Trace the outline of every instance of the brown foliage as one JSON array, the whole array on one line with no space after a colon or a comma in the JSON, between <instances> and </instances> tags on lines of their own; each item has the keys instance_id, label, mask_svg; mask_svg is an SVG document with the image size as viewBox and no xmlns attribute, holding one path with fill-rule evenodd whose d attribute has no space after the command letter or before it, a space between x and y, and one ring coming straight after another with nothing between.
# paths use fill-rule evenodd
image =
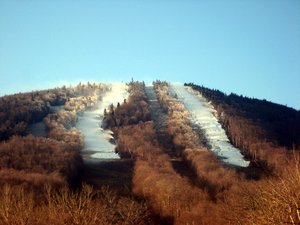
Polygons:
<instances>
[{"instance_id":1,"label":"brown foliage","mask_svg":"<svg viewBox=\"0 0 300 225\"><path fill-rule=\"evenodd\" d=\"M169 223L182 224L214 224L223 220L218 218L210 219L216 205L209 201L210 197L205 189L200 189L190 184L189 181L177 174L173 168L169 156L162 151L157 141L155 132L152 121L135 125L120 127L117 129L118 147L119 151L129 153L135 160L134 173L132 182L133 188L133 192L146 198L149 202L152 209L161 216L165 218L170 218ZM204 219L209 217L209 219Z\"/></svg>"},{"instance_id":2,"label":"brown foliage","mask_svg":"<svg viewBox=\"0 0 300 225\"><path fill-rule=\"evenodd\" d=\"M148 161L142 160L138 160L135 166L135 170L133 180L133 193L141 194L149 200L151 207L161 215L164 217L170 217L176 220L180 217L182 213L188 211L196 204L200 202L204 203L207 199L207 196L205 192L203 192L196 188L191 187L189 183L184 179L177 174L172 168L171 164L166 162L153 164L153 163Z\"/></svg>"},{"instance_id":3,"label":"brown foliage","mask_svg":"<svg viewBox=\"0 0 300 225\"><path fill-rule=\"evenodd\" d=\"M72 146L63 142L59 142L54 140L40 137L41 138L33 137L34 136L21 137L15 136L8 141L0 144L0 167L1 175L5 175L2 170L11 169L28 173L29 178L31 173L44 174L46 180L49 174L54 173L58 173L62 175L70 182L78 175L82 165L82 160L79 151L74 150ZM22 180L26 180L19 176L11 177L12 180L22 178ZM33 181L37 176L32 176ZM16 175L19 173L13 173Z\"/></svg>"},{"instance_id":4,"label":"brown foliage","mask_svg":"<svg viewBox=\"0 0 300 225\"><path fill-rule=\"evenodd\" d=\"M155 133L153 129L153 122L149 122L141 123L143 122L139 123L140 124L126 126L115 129L114 130L116 131L117 135L118 145L117 150L121 155L126 153L135 158L136 157L146 157L147 153L152 150L152 147L159 145L155 139Z\"/></svg>"},{"instance_id":5,"label":"brown foliage","mask_svg":"<svg viewBox=\"0 0 300 225\"><path fill-rule=\"evenodd\" d=\"M4 168L1 168L0 173L0 185L1 187L5 185L5 184L9 184L13 186L17 186L20 185L28 189L40 190L41 187L45 184L50 184L54 187L59 187L67 184L65 178L58 172L41 173L37 172L30 172L22 170L17 170L9 168L8 169Z\"/></svg>"},{"instance_id":6,"label":"brown foliage","mask_svg":"<svg viewBox=\"0 0 300 225\"><path fill-rule=\"evenodd\" d=\"M234 169L227 168L222 165L212 152L205 148L195 148L193 149L185 149L184 154L184 158L190 163L192 167L196 172L197 175L200 179L202 185L208 192L213 200L215 200L222 197L223 192L230 189L233 184L240 182L242 178L238 176Z\"/></svg>"},{"instance_id":7,"label":"brown foliage","mask_svg":"<svg viewBox=\"0 0 300 225\"><path fill-rule=\"evenodd\" d=\"M246 182L240 183L233 187L228 193L226 202L228 207L224 209L224 213L228 219L233 224L257 225L278 224L294 224L292 225L300 224L300 213L299 209L300 201L300 171L299 162L291 166L287 166L285 173L279 177L273 177L254 182ZM227 209L230 208L235 210Z\"/></svg>"},{"instance_id":8,"label":"brown foliage","mask_svg":"<svg viewBox=\"0 0 300 225\"><path fill-rule=\"evenodd\" d=\"M92 225L101 224L105 225L116 224L148 224L150 220L147 206L143 203L138 203L132 199L118 196L117 194L106 187L103 187L98 191L93 190L89 185L84 185L80 191L72 192L67 187L55 190L50 187L46 185L38 199L36 193L19 186L9 186L7 185L1 188L0 195L0 225L23 224L33 225L54 224Z\"/></svg>"}]
</instances>

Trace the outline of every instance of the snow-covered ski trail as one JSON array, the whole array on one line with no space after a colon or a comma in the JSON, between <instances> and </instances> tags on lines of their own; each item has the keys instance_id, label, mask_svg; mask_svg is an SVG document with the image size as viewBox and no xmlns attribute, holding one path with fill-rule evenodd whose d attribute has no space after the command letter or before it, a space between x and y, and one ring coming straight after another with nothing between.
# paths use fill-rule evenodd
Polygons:
<instances>
[{"instance_id":1,"label":"snow-covered ski trail","mask_svg":"<svg viewBox=\"0 0 300 225\"><path fill-rule=\"evenodd\" d=\"M178 99L185 107L189 111L191 118L191 122L197 125L204 131L207 142L211 151L215 153L222 161L233 166L246 167L249 165L249 162L245 160L239 149L235 148L230 142L223 128L214 115L216 112L214 108L210 105L204 97L194 91L190 87L186 87L180 83L170 83L170 90L174 95L176 94Z\"/></svg>"},{"instance_id":2,"label":"snow-covered ski trail","mask_svg":"<svg viewBox=\"0 0 300 225\"><path fill-rule=\"evenodd\" d=\"M82 154L84 159L88 159L92 158L105 160L110 159L118 159L119 155L115 153L115 145L109 141L113 138L112 131L108 130L102 130L101 125L104 115L104 109L109 107L112 103L115 107L119 101L121 104L128 96L127 87L125 83L112 83L107 85L111 86L111 91L109 91L103 96L101 101L98 104L96 109L84 112L82 116L79 116L79 120L76 126L78 130L82 132L84 136L85 145Z\"/></svg>"}]
</instances>

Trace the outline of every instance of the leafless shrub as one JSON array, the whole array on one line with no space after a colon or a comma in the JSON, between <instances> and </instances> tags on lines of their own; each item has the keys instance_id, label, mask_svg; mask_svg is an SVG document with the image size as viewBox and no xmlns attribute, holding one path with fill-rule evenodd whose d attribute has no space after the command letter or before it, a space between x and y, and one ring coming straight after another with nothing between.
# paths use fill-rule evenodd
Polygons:
<instances>
[{"instance_id":1,"label":"leafless shrub","mask_svg":"<svg viewBox=\"0 0 300 225\"><path fill-rule=\"evenodd\" d=\"M84 185L81 190L74 192L66 187L55 189L50 185L47 184L37 199L36 193L31 190L24 189L22 186L10 186L6 185L0 188L0 225L25 224L38 225L55 224L59 225L68 224L87 224L92 225L101 224L105 225L116 224L132 225L137 224L147 224L151 221L148 214L149 210L145 203L140 203L132 199L118 196L115 192L111 191L108 187L104 187L97 191L93 190L92 186Z\"/></svg>"},{"instance_id":2,"label":"leafless shrub","mask_svg":"<svg viewBox=\"0 0 300 225\"><path fill-rule=\"evenodd\" d=\"M16 171L12 173L16 175L16 177L12 177L12 180L18 177L25 181L32 177L33 180L40 180L39 175L45 175L45 179L50 174L60 174L69 182L76 178L82 166L82 160L79 151L74 150L73 146L63 142L61 142L46 138L29 136L25 137L19 137L17 136L10 139L8 142L0 143L0 174L4 176L9 171ZM24 177L20 176L21 173L28 173L28 177L24 174ZM29 174L37 174L33 176ZM16 172L20 170L20 173Z\"/></svg>"}]
</instances>

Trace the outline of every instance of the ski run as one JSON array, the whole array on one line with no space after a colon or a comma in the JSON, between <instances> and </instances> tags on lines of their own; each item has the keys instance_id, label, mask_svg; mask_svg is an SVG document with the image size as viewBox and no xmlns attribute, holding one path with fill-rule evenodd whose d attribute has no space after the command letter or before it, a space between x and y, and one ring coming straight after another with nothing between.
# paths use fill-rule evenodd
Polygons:
<instances>
[{"instance_id":1,"label":"ski run","mask_svg":"<svg viewBox=\"0 0 300 225\"><path fill-rule=\"evenodd\" d=\"M235 148L230 142L224 130L221 125L218 121L215 115L216 111L212 106L199 92L193 91L190 87L186 87L180 83L170 83L170 90L174 95L176 94L179 101L183 104L190 114L190 119L192 123L200 127L200 129L204 132L208 145L209 149L217 155L224 163L240 167L247 167L249 164L249 162L245 160L239 149Z\"/></svg>"}]
</instances>

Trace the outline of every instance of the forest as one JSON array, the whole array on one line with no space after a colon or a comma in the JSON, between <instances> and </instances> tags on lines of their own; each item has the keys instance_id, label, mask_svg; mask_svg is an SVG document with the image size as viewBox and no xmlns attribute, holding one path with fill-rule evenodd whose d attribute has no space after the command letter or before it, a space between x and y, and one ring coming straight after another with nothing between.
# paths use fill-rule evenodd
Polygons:
<instances>
[{"instance_id":1,"label":"forest","mask_svg":"<svg viewBox=\"0 0 300 225\"><path fill-rule=\"evenodd\" d=\"M170 83L157 80L149 87L143 82L133 80L127 84L128 98L116 105L108 105L103 114L102 128L113 131L117 152L120 157L118 161L99 163L99 170L105 166L101 176L95 178L82 158L81 151L85 145L85 137L76 127L77 117L86 111L93 109L108 91L113 91L104 83L81 83L73 87L65 87L0 97L0 224L130 224L227 225L300 224L300 112L282 105L232 94L226 95L220 91L193 84L185 84L193 94L203 96L216 111L216 116L225 131L232 145L240 149L245 158L250 161L250 166L242 168L225 164L210 150L205 135L205 130L191 122L190 114L185 106L171 90ZM44 124L47 136L37 136L31 135L27 127L40 122Z\"/></svg>"}]
</instances>

